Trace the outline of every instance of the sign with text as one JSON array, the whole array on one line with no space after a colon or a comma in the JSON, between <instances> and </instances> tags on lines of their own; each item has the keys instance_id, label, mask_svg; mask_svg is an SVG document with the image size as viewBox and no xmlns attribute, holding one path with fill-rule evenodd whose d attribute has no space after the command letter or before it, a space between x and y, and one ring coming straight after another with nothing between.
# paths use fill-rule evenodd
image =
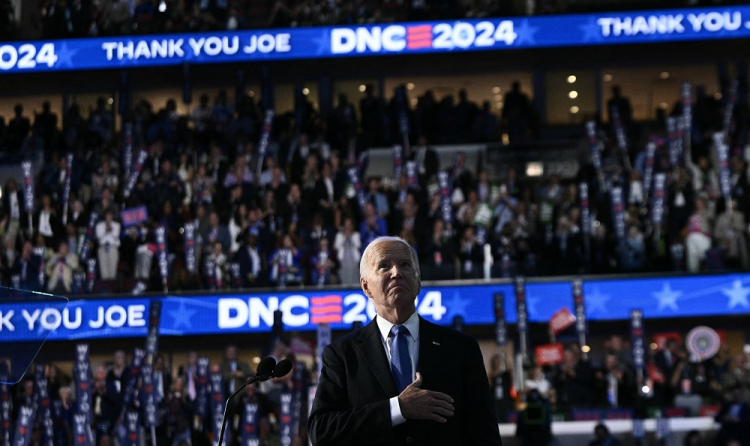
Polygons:
<instances>
[{"instance_id":1,"label":"sign with text","mask_svg":"<svg viewBox=\"0 0 750 446\"><path fill-rule=\"evenodd\" d=\"M0 46L0 73L53 72L67 70L119 69L190 64L233 63L337 57L436 54L454 52L481 51L622 44L656 43L724 39L750 38L750 5L737 6L541 16L379 24L356 26L308 27L280 29L246 30L164 35L122 36L6 43Z\"/></svg>"}]
</instances>

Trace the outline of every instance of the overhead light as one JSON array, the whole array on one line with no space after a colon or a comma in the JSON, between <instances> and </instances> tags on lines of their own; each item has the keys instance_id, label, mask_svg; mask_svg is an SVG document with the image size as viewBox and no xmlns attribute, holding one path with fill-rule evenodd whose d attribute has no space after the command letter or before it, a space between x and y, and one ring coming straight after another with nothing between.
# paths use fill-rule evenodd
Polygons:
<instances>
[{"instance_id":1,"label":"overhead light","mask_svg":"<svg viewBox=\"0 0 750 446\"><path fill-rule=\"evenodd\" d=\"M578 97L578 92L574 90L572 91L570 91L568 95L570 97L568 98L574 99Z\"/></svg>"},{"instance_id":2,"label":"overhead light","mask_svg":"<svg viewBox=\"0 0 750 446\"><path fill-rule=\"evenodd\" d=\"M365 92L366 90L366 86L363 84L359 86L359 91L361 92Z\"/></svg>"},{"instance_id":3,"label":"overhead light","mask_svg":"<svg viewBox=\"0 0 750 446\"><path fill-rule=\"evenodd\" d=\"M503 99L502 95L498 94L494 96L494 100L497 101L501 102Z\"/></svg>"},{"instance_id":4,"label":"overhead light","mask_svg":"<svg viewBox=\"0 0 750 446\"><path fill-rule=\"evenodd\" d=\"M666 102L662 102L659 104L659 108L664 110L668 108L668 104Z\"/></svg>"},{"instance_id":5,"label":"overhead light","mask_svg":"<svg viewBox=\"0 0 750 446\"><path fill-rule=\"evenodd\" d=\"M413 90L415 88L415 84L413 83L408 83L407 85L407 89L409 90Z\"/></svg>"},{"instance_id":6,"label":"overhead light","mask_svg":"<svg viewBox=\"0 0 750 446\"><path fill-rule=\"evenodd\" d=\"M713 95L713 96L715 100L721 100L722 98L722 94L719 92L718 92Z\"/></svg>"},{"instance_id":7,"label":"overhead light","mask_svg":"<svg viewBox=\"0 0 750 446\"><path fill-rule=\"evenodd\" d=\"M109 105L112 105L114 103L114 99L110 97L109 99L108 97L108 101L107 101Z\"/></svg>"},{"instance_id":8,"label":"overhead light","mask_svg":"<svg viewBox=\"0 0 750 446\"><path fill-rule=\"evenodd\" d=\"M417 105L418 101L418 99L416 98L412 98L411 100L411 104L413 105Z\"/></svg>"},{"instance_id":9,"label":"overhead light","mask_svg":"<svg viewBox=\"0 0 750 446\"><path fill-rule=\"evenodd\" d=\"M526 177L538 177L543 175L543 162L531 162L526 164Z\"/></svg>"},{"instance_id":10,"label":"overhead light","mask_svg":"<svg viewBox=\"0 0 750 446\"><path fill-rule=\"evenodd\" d=\"M309 95L310 92L309 88L306 87L302 89L303 96L304 95Z\"/></svg>"},{"instance_id":11,"label":"overhead light","mask_svg":"<svg viewBox=\"0 0 750 446\"><path fill-rule=\"evenodd\" d=\"M670 73L665 71L660 73L660 78L665 80L669 78L670 77Z\"/></svg>"},{"instance_id":12,"label":"overhead light","mask_svg":"<svg viewBox=\"0 0 750 446\"><path fill-rule=\"evenodd\" d=\"M159 3L158 9L161 13L165 12L167 8L166 2L163 0Z\"/></svg>"},{"instance_id":13,"label":"overhead light","mask_svg":"<svg viewBox=\"0 0 750 446\"><path fill-rule=\"evenodd\" d=\"M606 82L608 82L612 81L613 77L611 74L606 74L603 76L603 80Z\"/></svg>"},{"instance_id":14,"label":"overhead light","mask_svg":"<svg viewBox=\"0 0 750 446\"><path fill-rule=\"evenodd\" d=\"M567 77L567 82L573 84L571 83L575 83L577 79L575 75L571 75Z\"/></svg>"},{"instance_id":15,"label":"overhead light","mask_svg":"<svg viewBox=\"0 0 750 446\"><path fill-rule=\"evenodd\" d=\"M499 94L501 92L501 88L496 86L492 88L492 93L495 94Z\"/></svg>"},{"instance_id":16,"label":"overhead light","mask_svg":"<svg viewBox=\"0 0 750 446\"><path fill-rule=\"evenodd\" d=\"M577 114L579 111L580 110L578 106L572 106L570 109L570 113L575 114Z\"/></svg>"},{"instance_id":17,"label":"overhead light","mask_svg":"<svg viewBox=\"0 0 750 446\"><path fill-rule=\"evenodd\" d=\"M586 345L583 345L581 348L582 352L587 353L589 353L591 349L590 346Z\"/></svg>"}]
</instances>

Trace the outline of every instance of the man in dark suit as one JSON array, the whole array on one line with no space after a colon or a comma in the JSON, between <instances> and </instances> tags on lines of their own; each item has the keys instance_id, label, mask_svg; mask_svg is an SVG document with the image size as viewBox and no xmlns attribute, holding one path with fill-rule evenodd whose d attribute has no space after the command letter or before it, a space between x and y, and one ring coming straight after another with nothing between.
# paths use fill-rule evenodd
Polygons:
<instances>
[{"instance_id":1,"label":"man in dark suit","mask_svg":"<svg viewBox=\"0 0 750 446\"><path fill-rule=\"evenodd\" d=\"M480 349L476 341L468 336L426 321L416 314L415 300L420 291L420 274L415 252L404 240L393 237L380 237L372 242L364 251L360 265L362 291L373 301L378 316L365 327L349 334L324 348L323 366L309 422L309 433L312 444L317 446L374 444L383 445L502 445Z\"/></svg>"}]
</instances>

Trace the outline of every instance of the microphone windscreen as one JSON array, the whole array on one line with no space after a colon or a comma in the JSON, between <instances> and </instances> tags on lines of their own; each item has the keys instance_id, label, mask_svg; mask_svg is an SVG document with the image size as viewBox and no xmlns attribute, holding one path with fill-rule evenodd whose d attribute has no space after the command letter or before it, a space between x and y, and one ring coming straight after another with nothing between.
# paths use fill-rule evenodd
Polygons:
<instances>
[{"instance_id":1,"label":"microphone windscreen","mask_svg":"<svg viewBox=\"0 0 750 446\"><path fill-rule=\"evenodd\" d=\"M266 375L270 373L275 370L276 360L272 357L265 357L259 364L257 368L256 374L259 376Z\"/></svg>"},{"instance_id":2,"label":"microphone windscreen","mask_svg":"<svg viewBox=\"0 0 750 446\"><path fill-rule=\"evenodd\" d=\"M282 377L289 373L292 369L293 365L292 361L288 359L283 359L274 367L273 372L273 377Z\"/></svg>"}]
</instances>

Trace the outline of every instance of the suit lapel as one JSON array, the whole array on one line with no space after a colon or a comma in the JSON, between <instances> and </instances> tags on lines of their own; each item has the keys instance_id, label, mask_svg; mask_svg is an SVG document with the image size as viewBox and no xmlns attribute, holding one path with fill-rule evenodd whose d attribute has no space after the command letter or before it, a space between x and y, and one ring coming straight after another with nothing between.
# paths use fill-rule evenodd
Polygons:
<instances>
[{"instance_id":1,"label":"suit lapel","mask_svg":"<svg viewBox=\"0 0 750 446\"><path fill-rule=\"evenodd\" d=\"M434 376L436 371L440 370L440 363L446 359L442 356L446 353L442 348L439 332L434 329L434 325L420 316L419 319L419 330L420 334L419 345L419 355L417 369L422 375L425 385L430 379L430 377Z\"/></svg>"},{"instance_id":2,"label":"suit lapel","mask_svg":"<svg viewBox=\"0 0 750 446\"><path fill-rule=\"evenodd\" d=\"M381 386L389 397L398 395L397 389L393 380L388 362L376 321L373 319L360 333L357 340L360 344L360 348L356 351L365 361Z\"/></svg>"}]
</instances>

